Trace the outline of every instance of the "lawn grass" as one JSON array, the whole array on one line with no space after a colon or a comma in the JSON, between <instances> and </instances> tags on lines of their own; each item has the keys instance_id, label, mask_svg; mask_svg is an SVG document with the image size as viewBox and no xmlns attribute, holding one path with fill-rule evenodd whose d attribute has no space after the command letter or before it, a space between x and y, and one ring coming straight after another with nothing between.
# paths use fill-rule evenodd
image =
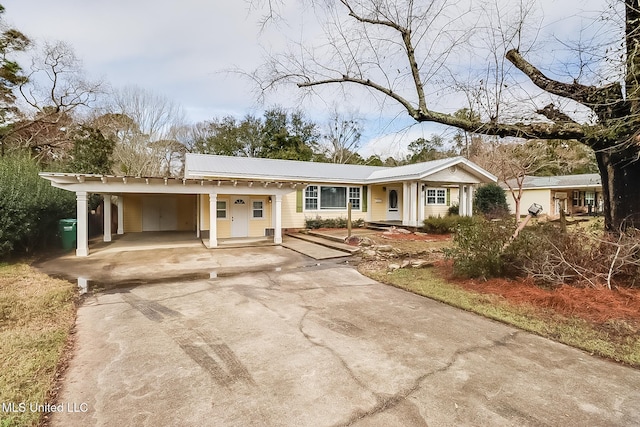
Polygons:
<instances>
[{"instance_id":1,"label":"lawn grass","mask_svg":"<svg viewBox=\"0 0 640 427\"><path fill-rule=\"evenodd\" d=\"M75 286L69 282L52 278L36 270L26 263L0 264L0 403L17 405L26 403L26 411L20 412L0 411L0 426L37 426L43 414L29 411L29 403L42 404L46 403L55 380L56 369L63 354L70 331L74 323L76 310L75 301Z\"/></svg>"},{"instance_id":2,"label":"lawn grass","mask_svg":"<svg viewBox=\"0 0 640 427\"><path fill-rule=\"evenodd\" d=\"M360 271L375 280L401 288L492 319L500 321L574 347L582 349L592 354L608 358L640 368L640 337L633 333L625 333L626 326L624 321L618 321L606 326L609 330L582 319L562 316L549 310L538 309L532 306L510 304L500 296L480 293L467 290L438 277L432 268L420 269L399 269L389 273L384 269L362 269Z\"/></svg>"}]
</instances>

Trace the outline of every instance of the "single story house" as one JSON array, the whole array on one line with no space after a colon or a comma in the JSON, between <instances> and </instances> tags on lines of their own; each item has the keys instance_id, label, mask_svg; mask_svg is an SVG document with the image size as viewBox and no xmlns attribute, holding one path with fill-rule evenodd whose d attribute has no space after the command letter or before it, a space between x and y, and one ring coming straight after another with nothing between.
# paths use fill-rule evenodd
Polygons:
<instances>
[{"instance_id":1,"label":"single story house","mask_svg":"<svg viewBox=\"0 0 640 427\"><path fill-rule=\"evenodd\" d=\"M306 218L325 218L346 217L348 202L352 204L352 218L368 221L385 221L407 226L419 226L428 215L445 215L451 204L458 204L460 215L472 215L473 188L480 184L497 181L496 177L463 157L457 157L397 167L381 167L197 154L186 154L185 171L183 178L121 176L68 173L40 173L41 177L50 181L53 186L77 193L77 256L87 256L89 252L87 222L88 197L89 193L99 193L117 206L117 228L112 230L112 209L104 209L104 241L111 241L112 232L121 233L173 230L192 231L210 248L218 246L219 239L272 236L275 244L281 244L283 230L304 228Z\"/></svg>"},{"instance_id":2,"label":"single story house","mask_svg":"<svg viewBox=\"0 0 640 427\"><path fill-rule=\"evenodd\" d=\"M551 217L558 217L561 210L570 215L575 215L589 213L598 213L602 211L603 200L600 174L580 174L578 175L552 176L542 177L526 176L523 182L523 191L521 201L521 214L526 213L526 209L533 203L541 205L544 213ZM503 184L511 213L515 213L515 202L508 187ZM511 187L517 189L516 180L510 180Z\"/></svg>"}]
</instances>

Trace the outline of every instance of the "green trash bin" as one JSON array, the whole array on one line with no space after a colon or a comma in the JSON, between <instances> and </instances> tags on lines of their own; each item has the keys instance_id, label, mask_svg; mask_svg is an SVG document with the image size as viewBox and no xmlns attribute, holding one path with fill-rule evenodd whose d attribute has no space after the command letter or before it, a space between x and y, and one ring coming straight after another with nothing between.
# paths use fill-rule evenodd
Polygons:
<instances>
[{"instance_id":1,"label":"green trash bin","mask_svg":"<svg viewBox=\"0 0 640 427\"><path fill-rule=\"evenodd\" d=\"M59 232L61 237L63 249L68 250L72 249L76 246L77 236L77 219L60 219L59 222Z\"/></svg>"}]
</instances>

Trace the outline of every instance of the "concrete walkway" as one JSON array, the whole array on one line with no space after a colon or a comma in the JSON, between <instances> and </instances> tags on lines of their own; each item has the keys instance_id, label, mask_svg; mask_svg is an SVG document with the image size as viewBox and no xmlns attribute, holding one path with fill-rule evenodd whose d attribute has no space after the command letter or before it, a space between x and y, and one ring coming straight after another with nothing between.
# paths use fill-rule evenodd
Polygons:
<instances>
[{"instance_id":1,"label":"concrete walkway","mask_svg":"<svg viewBox=\"0 0 640 427\"><path fill-rule=\"evenodd\" d=\"M249 251L245 249L208 251L185 248L167 252L148 251L135 269L128 258L91 256L83 261L90 274L97 274L106 267L119 278L155 279L159 275L186 271L180 265L181 258L191 260L191 268L214 264L225 273L211 279L180 280L175 279L89 295L78 310L76 347L58 399L67 408L83 408L87 411L54 413L52 426L124 425L237 426L259 425L278 426L623 426L640 425L640 372L457 309L370 280L350 268L327 261L308 263L308 259L283 248L272 247ZM168 260L175 272L164 266Z\"/></svg>"},{"instance_id":2,"label":"concrete walkway","mask_svg":"<svg viewBox=\"0 0 640 427\"><path fill-rule=\"evenodd\" d=\"M317 243L288 236L284 236L282 246L289 249L305 255L317 260L323 260L350 256L351 254L343 251L330 248Z\"/></svg>"}]
</instances>

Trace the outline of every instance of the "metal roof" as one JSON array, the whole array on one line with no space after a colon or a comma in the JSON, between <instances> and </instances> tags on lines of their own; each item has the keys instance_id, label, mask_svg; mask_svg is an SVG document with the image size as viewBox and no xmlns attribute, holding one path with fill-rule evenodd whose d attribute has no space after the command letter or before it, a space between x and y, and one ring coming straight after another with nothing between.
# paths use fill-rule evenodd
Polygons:
<instances>
[{"instance_id":1,"label":"metal roof","mask_svg":"<svg viewBox=\"0 0 640 427\"><path fill-rule=\"evenodd\" d=\"M185 177L189 178L194 177L237 178L263 180L347 182L363 182L372 172L386 168L360 165L352 165L272 159L244 157L237 157L199 154L187 154L185 162Z\"/></svg>"},{"instance_id":2,"label":"metal roof","mask_svg":"<svg viewBox=\"0 0 640 427\"><path fill-rule=\"evenodd\" d=\"M195 154L187 153L185 163L185 178L231 178L261 180L282 181L327 182L363 184L371 182L384 182L414 179L421 179L454 165L461 165L475 174L483 176L485 180L496 182L496 178L486 171L462 157L457 157L395 167L383 167L359 165L326 163L257 158Z\"/></svg>"},{"instance_id":3,"label":"metal roof","mask_svg":"<svg viewBox=\"0 0 640 427\"><path fill-rule=\"evenodd\" d=\"M448 158L413 164L395 167L387 168L383 170L373 172L368 179L371 182L379 182L391 180L413 180L426 178L428 176L453 166L460 166L475 175L483 176L487 181L496 182L498 178L461 156L456 157Z\"/></svg>"},{"instance_id":4,"label":"metal roof","mask_svg":"<svg viewBox=\"0 0 640 427\"><path fill-rule=\"evenodd\" d=\"M523 188L528 189L535 189L556 188L560 189L567 188L578 188L601 187L601 178L599 174L580 174L578 175L573 175L551 176L544 177L526 176L523 183ZM516 185L514 180L508 180L512 185Z\"/></svg>"}]
</instances>

